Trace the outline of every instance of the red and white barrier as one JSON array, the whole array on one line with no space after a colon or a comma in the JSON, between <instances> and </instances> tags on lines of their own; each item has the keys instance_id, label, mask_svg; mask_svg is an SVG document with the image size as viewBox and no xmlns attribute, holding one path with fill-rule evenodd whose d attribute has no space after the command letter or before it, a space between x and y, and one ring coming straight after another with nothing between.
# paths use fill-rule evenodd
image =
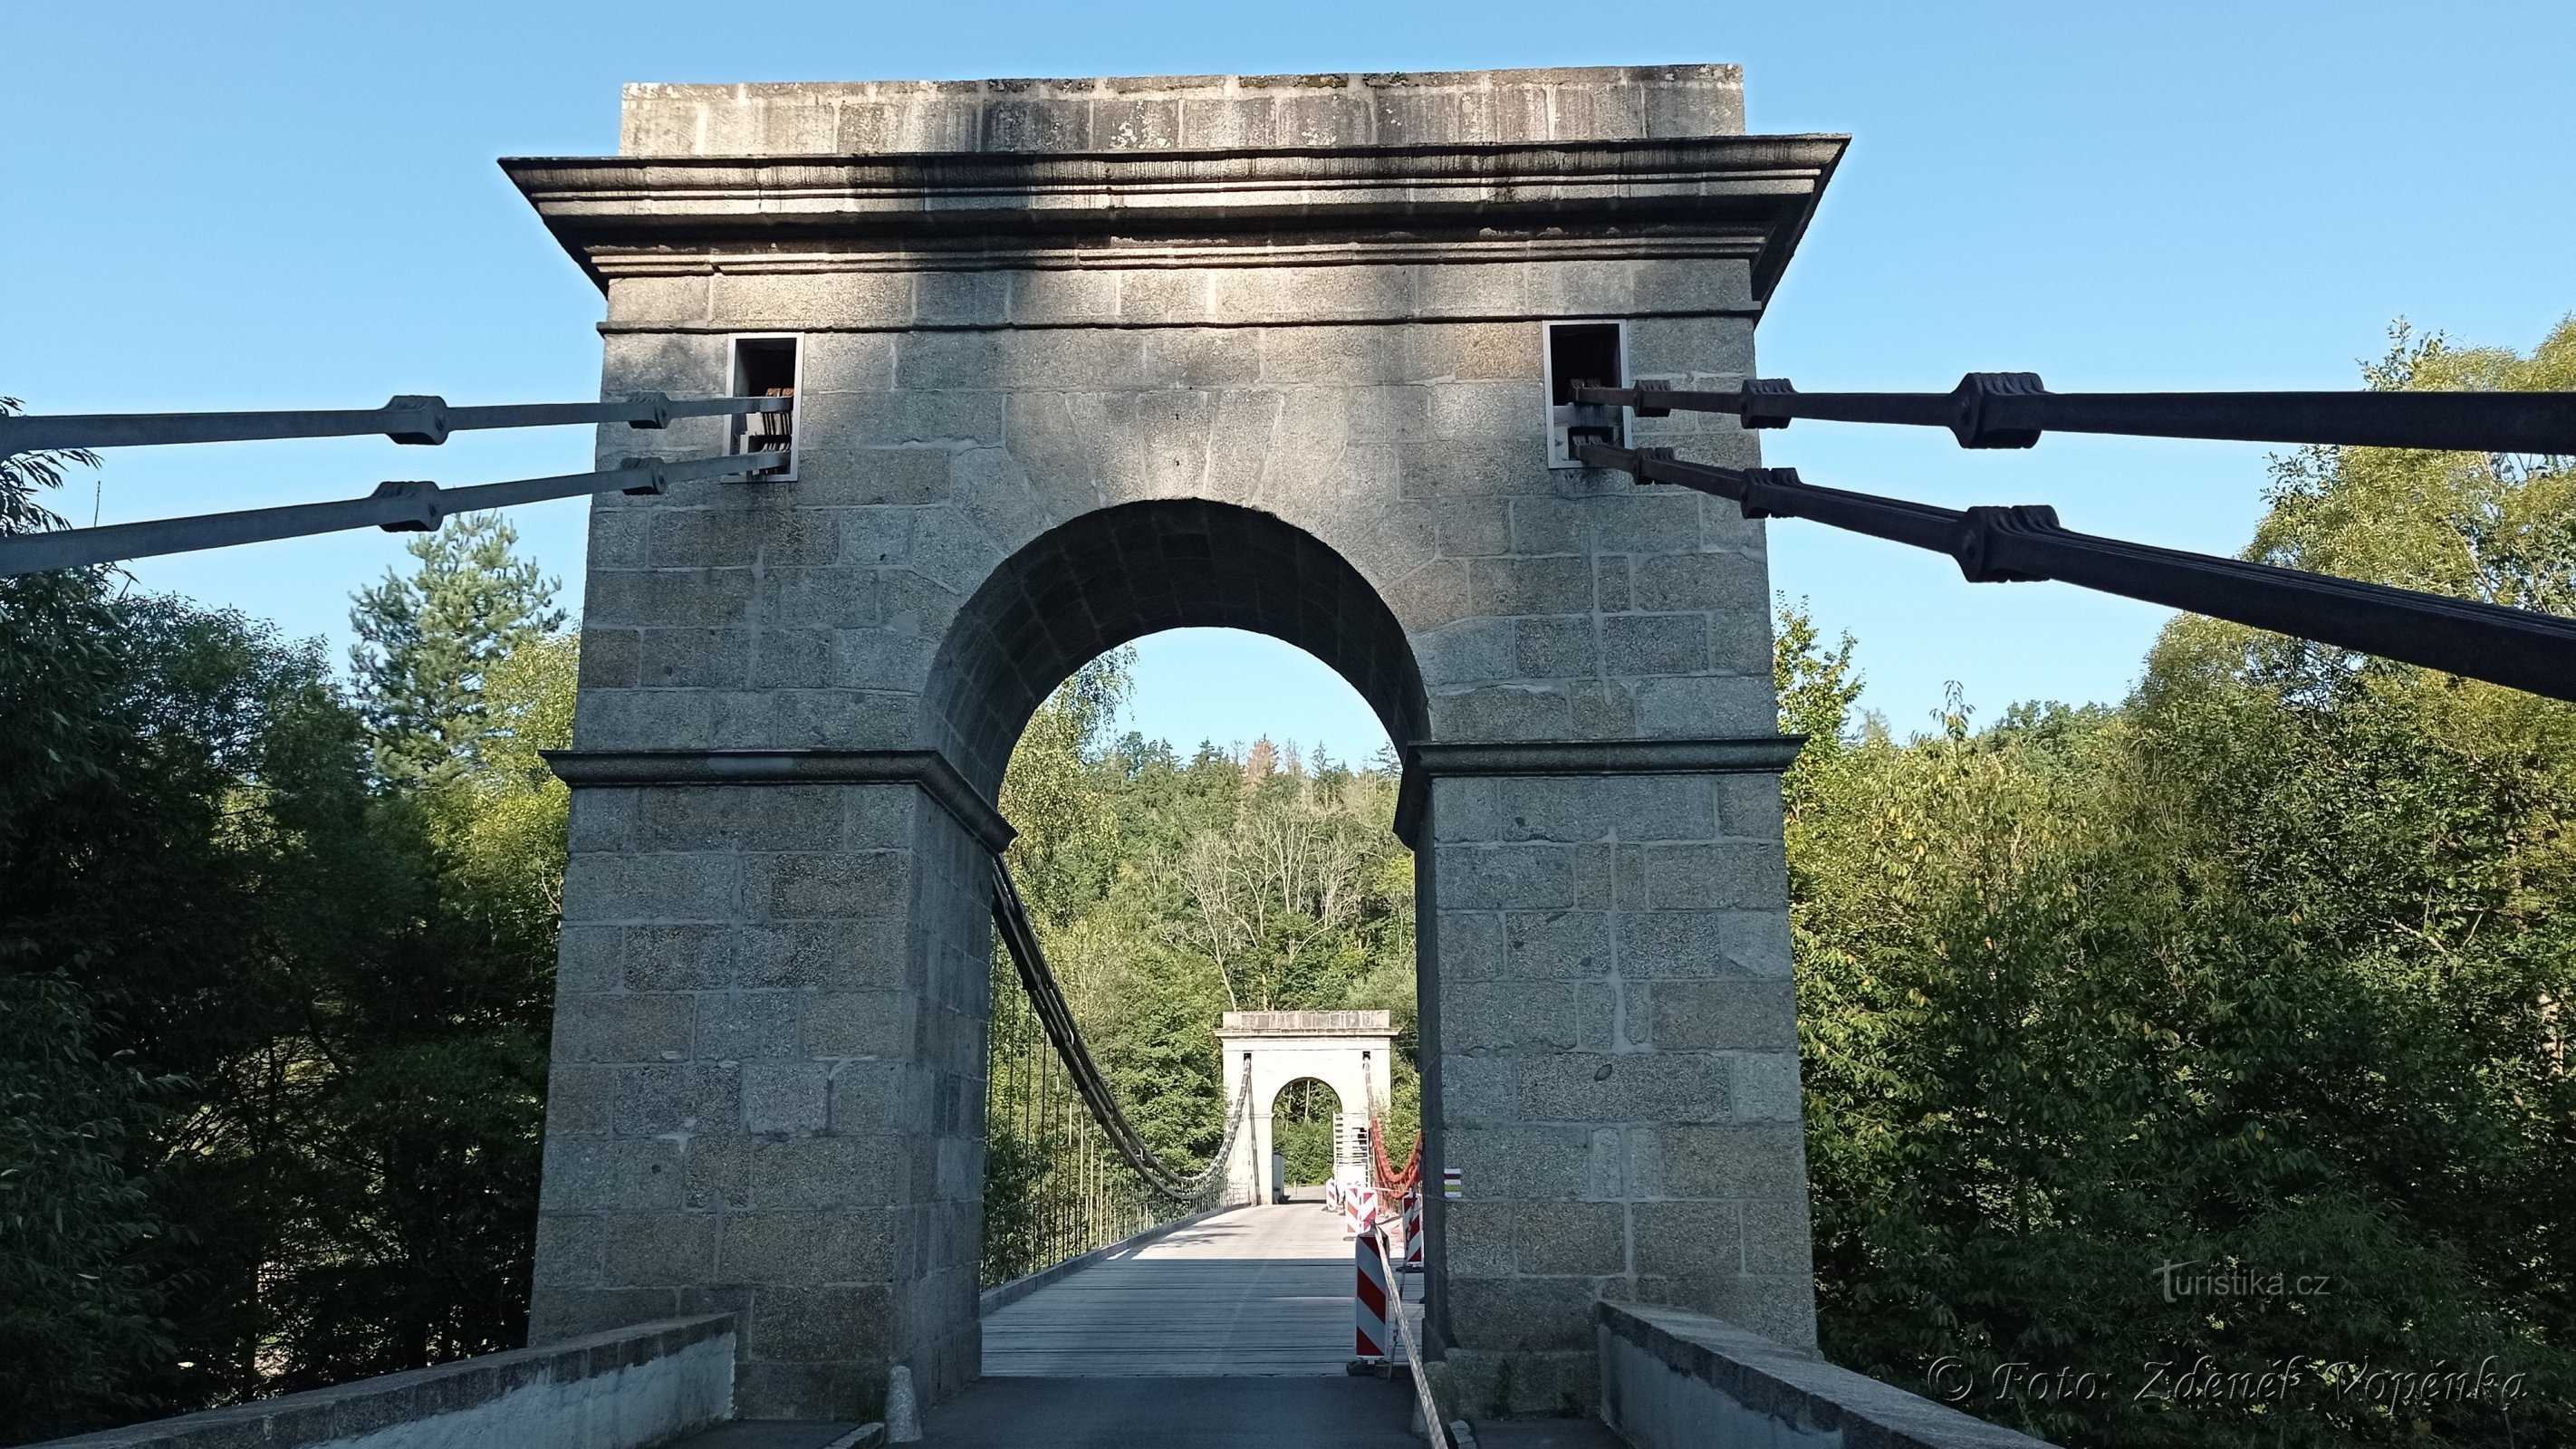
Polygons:
<instances>
[{"instance_id":1,"label":"red and white barrier","mask_svg":"<svg viewBox=\"0 0 2576 1449\"><path fill-rule=\"evenodd\" d=\"M1341 1203L1345 1219L1346 1236L1361 1237L1375 1231L1380 1211L1377 1189L1372 1185L1361 1183L1348 1186L1342 1194Z\"/></svg>"},{"instance_id":2,"label":"red and white barrier","mask_svg":"<svg viewBox=\"0 0 2576 1449\"><path fill-rule=\"evenodd\" d=\"M1416 1186L1407 1190L1402 1197L1402 1231L1404 1250L1401 1271L1411 1273L1423 1272L1422 1199L1420 1188Z\"/></svg>"},{"instance_id":3,"label":"red and white barrier","mask_svg":"<svg viewBox=\"0 0 2576 1449\"><path fill-rule=\"evenodd\" d=\"M1355 1355L1362 1360L1386 1360L1389 1338L1387 1317L1391 1295L1379 1231L1372 1225L1355 1236L1357 1277L1355 1300Z\"/></svg>"}]
</instances>

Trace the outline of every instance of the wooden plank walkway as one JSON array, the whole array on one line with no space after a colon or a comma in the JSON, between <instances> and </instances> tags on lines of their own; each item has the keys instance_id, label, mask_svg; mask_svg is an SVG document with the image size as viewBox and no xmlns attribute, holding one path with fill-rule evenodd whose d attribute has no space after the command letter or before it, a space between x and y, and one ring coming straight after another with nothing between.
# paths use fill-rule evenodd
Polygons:
<instances>
[{"instance_id":1,"label":"wooden plank walkway","mask_svg":"<svg viewBox=\"0 0 2576 1449\"><path fill-rule=\"evenodd\" d=\"M933 1449L1275 1449L1426 1449L1426 1435L1410 1427L1415 1395L1404 1379L1305 1376L1256 1379L1111 1377L986 1379L924 1414L925 1443ZM1553 1418L1535 1421L1474 1423L1476 1442L1484 1449L1627 1449L1621 1440L1596 1418Z\"/></svg>"},{"instance_id":2,"label":"wooden plank walkway","mask_svg":"<svg viewBox=\"0 0 2576 1449\"><path fill-rule=\"evenodd\" d=\"M1236 1208L1089 1267L999 1309L983 1320L983 1373L989 1377L1056 1376L1259 1377L1343 1374L1353 1354L1354 1255L1339 1218L1311 1202ZM1407 1284L1407 1297L1419 1299L1418 1283Z\"/></svg>"},{"instance_id":3,"label":"wooden plank walkway","mask_svg":"<svg viewBox=\"0 0 2576 1449\"><path fill-rule=\"evenodd\" d=\"M1425 1436L1409 1426L1416 1402L1408 1380L1346 1375L1353 1348L1354 1253L1338 1218L1309 1201L1229 1210L1068 1275L984 1317L983 1380L923 1416L927 1442L959 1449L1270 1449L1420 1449ZM1554 1419L1533 1424L1476 1424L1485 1449L1620 1449L1620 1440L1596 1420ZM1420 1332L1419 1279L1406 1281L1407 1309Z\"/></svg>"}]
</instances>

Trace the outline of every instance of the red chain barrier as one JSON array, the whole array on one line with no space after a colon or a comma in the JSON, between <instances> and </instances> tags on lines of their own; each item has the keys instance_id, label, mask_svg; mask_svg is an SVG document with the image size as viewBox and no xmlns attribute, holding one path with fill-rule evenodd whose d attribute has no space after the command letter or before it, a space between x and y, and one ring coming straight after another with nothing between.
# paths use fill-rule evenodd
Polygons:
<instances>
[{"instance_id":1,"label":"red chain barrier","mask_svg":"<svg viewBox=\"0 0 2576 1449\"><path fill-rule=\"evenodd\" d=\"M1400 1194L1415 1187L1419 1181L1422 1140L1418 1132L1405 1167L1400 1174L1392 1170L1383 1148L1383 1136L1379 1120L1372 1114L1370 1132L1376 1178L1382 1190L1389 1194Z\"/></svg>"}]
</instances>

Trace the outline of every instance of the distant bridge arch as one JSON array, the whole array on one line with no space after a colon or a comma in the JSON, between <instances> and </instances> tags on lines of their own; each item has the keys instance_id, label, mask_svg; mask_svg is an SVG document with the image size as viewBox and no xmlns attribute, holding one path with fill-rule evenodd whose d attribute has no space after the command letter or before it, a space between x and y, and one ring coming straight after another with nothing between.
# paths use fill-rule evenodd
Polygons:
<instances>
[{"instance_id":1,"label":"distant bridge arch","mask_svg":"<svg viewBox=\"0 0 2576 1449\"><path fill-rule=\"evenodd\" d=\"M1232 1201L1266 1201L1275 1144L1272 1119L1278 1097L1295 1081L1320 1080L1338 1098L1341 1112L1383 1119L1388 1109L1395 1035L1388 1010L1226 1012L1217 1034L1223 1055L1229 1107L1248 1091L1252 1111L1245 1135L1253 1140L1229 1175Z\"/></svg>"}]
</instances>

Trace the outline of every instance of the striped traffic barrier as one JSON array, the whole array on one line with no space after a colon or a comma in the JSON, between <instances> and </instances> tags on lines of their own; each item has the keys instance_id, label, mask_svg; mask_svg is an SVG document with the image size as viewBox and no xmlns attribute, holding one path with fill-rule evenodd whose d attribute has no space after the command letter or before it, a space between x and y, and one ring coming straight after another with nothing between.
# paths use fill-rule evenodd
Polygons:
<instances>
[{"instance_id":1,"label":"striped traffic barrier","mask_svg":"<svg viewBox=\"0 0 2576 1449\"><path fill-rule=\"evenodd\" d=\"M1393 1321L1397 1340L1404 1350L1403 1359L1416 1394L1416 1427L1426 1432L1432 1449L1453 1449L1453 1443L1463 1442L1467 1449L1475 1449L1472 1434L1454 1442L1441 1419L1441 1410L1431 1389L1427 1374L1421 1371L1424 1360L1408 1313L1399 1299ZM1456 1427L1463 1432L1466 1427L1462 1420Z\"/></svg>"},{"instance_id":2,"label":"striped traffic barrier","mask_svg":"<svg viewBox=\"0 0 2576 1449\"><path fill-rule=\"evenodd\" d=\"M1402 1227L1404 1254L1401 1271L1411 1273L1423 1272L1422 1198L1419 1186L1406 1189L1402 1199Z\"/></svg>"},{"instance_id":3,"label":"striped traffic barrier","mask_svg":"<svg viewBox=\"0 0 2576 1449\"><path fill-rule=\"evenodd\" d=\"M1380 1214L1377 1189L1371 1184L1357 1183L1346 1189L1342 1199L1345 1216L1345 1235L1357 1238L1375 1232Z\"/></svg>"},{"instance_id":4,"label":"striped traffic barrier","mask_svg":"<svg viewBox=\"0 0 2576 1449\"><path fill-rule=\"evenodd\" d=\"M1389 1290L1383 1246L1377 1229L1372 1225L1355 1237L1355 1258L1357 1270L1355 1301L1355 1347L1357 1359L1382 1362L1387 1358Z\"/></svg>"}]
</instances>

